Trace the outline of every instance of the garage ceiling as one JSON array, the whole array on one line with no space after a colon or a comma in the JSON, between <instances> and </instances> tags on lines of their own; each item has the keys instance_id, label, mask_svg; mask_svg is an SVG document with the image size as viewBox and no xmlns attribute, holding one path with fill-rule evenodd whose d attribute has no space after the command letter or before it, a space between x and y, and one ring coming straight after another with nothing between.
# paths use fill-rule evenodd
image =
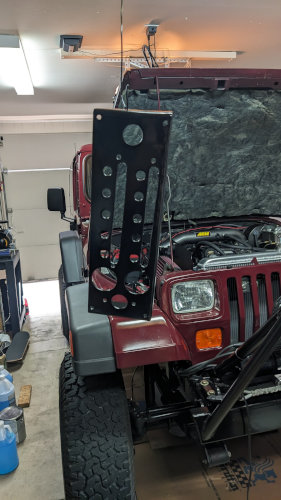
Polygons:
<instances>
[{"instance_id":1,"label":"garage ceiling","mask_svg":"<svg viewBox=\"0 0 281 500\"><path fill-rule=\"evenodd\" d=\"M35 115L78 115L91 113L94 106L104 103L110 105L114 91L119 82L120 70L117 65L96 62L92 59L62 59L59 47L59 34L83 34L83 50L107 50L109 54L120 50L120 0L15 0L1 0L0 33L18 33L21 38L35 88L35 96L17 96L13 88L5 87L0 67L0 118ZM200 50L239 51L237 59L230 61L197 61L191 64L197 66L281 68L281 39L280 32L281 4L280 0L238 0L234 2L227 0L124 0L124 50L132 50L140 47L146 40L144 25L155 19L162 20L157 35L157 46L169 53L169 49L180 50Z\"/></svg>"}]
</instances>

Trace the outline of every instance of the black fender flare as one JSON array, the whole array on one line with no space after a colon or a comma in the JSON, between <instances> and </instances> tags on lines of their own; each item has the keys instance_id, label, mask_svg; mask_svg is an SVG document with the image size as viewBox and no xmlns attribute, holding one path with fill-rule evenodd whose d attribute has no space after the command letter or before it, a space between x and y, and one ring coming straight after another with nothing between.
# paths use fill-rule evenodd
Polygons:
<instances>
[{"instance_id":1,"label":"black fender flare","mask_svg":"<svg viewBox=\"0 0 281 500\"><path fill-rule=\"evenodd\" d=\"M111 373L117 370L115 359L115 354L112 336L111 327L108 316L100 314L88 313L88 283L83 283L66 288L66 294L70 331L70 342L73 358L73 367L76 374L82 376L87 376L106 373Z\"/></svg>"},{"instance_id":2,"label":"black fender flare","mask_svg":"<svg viewBox=\"0 0 281 500\"><path fill-rule=\"evenodd\" d=\"M83 253L82 242L79 236L77 231L66 231L59 233L60 248L61 252L63 271L64 279L66 286L79 283L84 282L83 270L84 268L84 258Z\"/></svg>"}]
</instances>

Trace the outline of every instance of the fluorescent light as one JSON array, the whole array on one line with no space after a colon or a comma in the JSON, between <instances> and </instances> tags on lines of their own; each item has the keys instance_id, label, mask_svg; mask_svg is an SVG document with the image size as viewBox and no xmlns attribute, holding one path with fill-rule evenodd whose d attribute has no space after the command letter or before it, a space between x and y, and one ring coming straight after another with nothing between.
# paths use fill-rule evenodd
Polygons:
<instances>
[{"instance_id":1,"label":"fluorescent light","mask_svg":"<svg viewBox=\"0 0 281 500\"><path fill-rule=\"evenodd\" d=\"M0 35L0 60L1 72L3 75L4 80L7 85L14 87L18 95L33 95L34 91L32 82L25 56L19 36L15 35Z\"/></svg>"}]
</instances>

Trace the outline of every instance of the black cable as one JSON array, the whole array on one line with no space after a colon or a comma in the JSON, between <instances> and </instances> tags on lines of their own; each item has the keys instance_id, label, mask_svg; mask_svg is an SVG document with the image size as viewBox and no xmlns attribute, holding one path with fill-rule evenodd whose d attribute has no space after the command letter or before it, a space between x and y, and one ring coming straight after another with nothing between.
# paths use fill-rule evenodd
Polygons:
<instances>
[{"instance_id":1,"label":"black cable","mask_svg":"<svg viewBox=\"0 0 281 500\"><path fill-rule=\"evenodd\" d=\"M238 236L232 234L230 235L225 234L224 238L225 237L227 239L234 240L246 247L250 247L251 249L251 246L249 242L248 241L244 241L243 239L238 237Z\"/></svg>"},{"instance_id":2,"label":"black cable","mask_svg":"<svg viewBox=\"0 0 281 500\"><path fill-rule=\"evenodd\" d=\"M196 246L205 245L203 246L208 246L212 248L218 253L223 256L225 256L225 252L216 245L215 243L207 241L208 240L203 240L196 243Z\"/></svg>"},{"instance_id":3,"label":"black cable","mask_svg":"<svg viewBox=\"0 0 281 500\"><path fill-rule=\"evenodd\" d=\"M79 50L79 54L83 54L91 56L94 56L102 58L103 57L107 57L115 55L121 55L121 51L112 52L104 54L100 54L100 53L95 54L94 51ZM126 53L136 52L140 52L142 49L141 45L139 48L133 49L123 50L123 54Z\"/></svg>"},{"instance_id":4,"label":"black cable","mask_svg":"<svg viewBox=\"0 0 281 500\"><path fill-rule=\"evenodd\" d=\"M244 400L246 408L248 424L248 453L249 469L249 473L247 485L247 500L249 500L249 496L251 484L252 470L252 450L250 422L249 409L247 400L244 396Z\"/></svg>"},{"instance_id":5,"label":"black cable","mask_svg":"<svg viewBox=\"0 0 281 500\"><path fill-rule=\"evenodd\" d=\"M125 92L126 96L126 110L128 111L129 106L129 102L128 98L129 100L128 89L128 85L127 83Z\"/></svg>"},{"instance_id":6,"label":"black cable","mask_svg":"<svg viewBox=\"0 0 281 500\"><path fill-rule=\"evenodd\" d=\"M264 252L264 248L247 246L241 245L236 245L228 243L220 242L220 246L227 248L238 249L245 250L253 252Z\"/></svg>"},{"instance_id":7,"label":"black cable","mask_svg":"<svg viewBox=\"0 0 281 500\"><path fill-rule=\"evenodd\" d=\"M131 399L134 400L134 378L137 370L139 366L137 366L134 370L133 374L131 378Z\"/></svg>"},{"instance_id":8,"label":"black cable","mask_svg":"<svg viewBox=\"0 0 281 500\"><path fill-rule=\"evenodd\" d=\"M142 51L148 65L148 67L158 67L158 65L152 53L149 45L144 44L142 48ZM146 52L147 52L150 59L150 61L148 58Z\"/></svg>"},{"instance_id":9,"label":"black cable","mask_svg":"<svg viewBox=\"0 0 281 500\"><path fill-rule=\"evenodd\" d=\"M186 376L188 377L198 373L199 372L204 370L211 366L214 362L221 358L226 356L230 356L241 344L242 343L234 343L236 344L231 344L222 349L219 353L212 358L208 360L201 362L186 369L179 371L180 375L185 377Z\"/></svg>"},{"instance_id":10,"label":"black cable","mask_svg":"<svg viewBox=\"0 0 281 500\"><path fill-rule=\"evenodd\" d=\"M149 54L149 47L147 45L143 45L142 50L144 57L146 60L148 67L151 67L150 64L149 60L146 54L146 50L147 50Z\"/></svg>"},{"instance_id":11,"label":"black cable","mask_svg":"<svg viewBox=\"0 0 281 500\"><path fill-rule=\"evenodd\" d=\"M149 53L151 51L151 47L150 36L148 33L147 37L148 41L148 47Z\"/></svg>"},{"instance_id":12,"label":"black cable","mask_svg":"<svg viewBox=\"0 0 281 500\"><path fill-rule=\"evenodd\" d=\"M150 57L151 64L152 68L154 66L153 61L151 55L152 57L151 50L151 43L150 38L151 38L149 34L147 35L148 41L148 53Z\"/></svg>"},{"instance_id":13,"label":"black cable","mask_svg":"<svg viewBox=\"0 0 281 500\"><path fill-rule=\"evenodd\" d=\"M152 66L154 67L158 67L158 64L154 56L151 51L150 46L149 48L149 52L151 60Z\"/></svg>"},{"instance_id":14,"label":"black cable","mask_svg":"<svg viewBox=\"0 0 281 500\"><path fill-rule=\"evenodd\" d=\"M244 250L244 254L246 250L251 251L251 248L243 246L243 245L228 244L226 243L220 242L220 247L226 248L234 250Z\"/></svg>"},{"instance_id":15,"label":"black cable","mask_svg":"<svg viewBox=\"0 0 281 500\"><path fill-rule=\"evenodd\" d=\"M120 90L121 92L123 73L123 0L121 0L120 7L120 35L121 55L120 72Z\"/></svg>"},{"instance_id":16,"label":"black cable","mask_svg":"<svg viewBox=\"0 0 281 500\"><path fill-rule=\"evenodd\" d=\"M246 251L253 251L255 250L250 247L246 247L242 245L238 245L229 243L219 242L220 246L224 248L227 248L235 250L244 250L244 254L245 252Z\"/></svg>"},{"instance_id":17,"label":"black cable","mask_svg":"<svg viewBox=\"0 0 281 500\"><path fill-rule=\"evenodd\" d=\"M155 42L155 35L153 35L154 43L154 54L152 54L151 37L152 36L148 36L148 43L149 53L151 61L152 67L158 67L158 62L157 64L155 57L156 59Z\"/></svg>"}]
</instances>

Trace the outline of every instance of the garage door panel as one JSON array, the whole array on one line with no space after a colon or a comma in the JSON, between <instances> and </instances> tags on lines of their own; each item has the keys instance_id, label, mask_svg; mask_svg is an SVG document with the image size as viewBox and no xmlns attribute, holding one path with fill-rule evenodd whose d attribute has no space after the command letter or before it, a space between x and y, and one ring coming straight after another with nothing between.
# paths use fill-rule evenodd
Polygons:
<instances>
[{"instance_id":1,"label":"garage door panel","mask_svg":"<svg viewBox=\"0 0 281 500\"><path fill-rule=\"evenodd\" d=\"M24 281L34 280L45 278L43 279L57 278L58 274L58 270L61 264L60 252L58 245L41 245L43 246L29 247L24 247L20 249L21 260L22 276Z\"/></svg>"},{"instance_id":2,"label":"garage door panel","mask_svg":"<svg viewBox=\"0 0 281 500\"><path fill-rule=\"evenodd\" d=\"M1 153L3 164L7 169L28 169L64 167L66 168L70 166L72 158L82 145L91 142L91 133L77 133L71 133L59 134L55 133L37 134L8 134L4 136L4 147Z\"/></svg>"},{"instance_id":3,"label":"garage door panel","mask_svg":"<svg viewBox=\"0 0 281 500\"><path fill-rule=\"evenodd\" d=\"M20 249L25 246L38 246L52 244L58 244L59 240L59 232L69 230L69 223L65 221L61 220L59 212L50 212L46 209L28 210L14 210L12 220L17 247Z\"/></svg>"},{"instance_id":4,"label":"garage door panel","mask_svg":"<svg viewBox=\"0 0 281 500\"><path fill-rule=\"evenodd\" d=\"M47 189L51 187L63 187L65 191L66 203L69 203L69 188L71 172L69 171L65 171L53 170L53 171L14 173L9 173L5 178L5 182L6 186L8 207L13 209L15 211L21 209L43 209L47 207Z\"/></svg>"},{"instance_id":5,"label":"garage door panel","mask_svg":"<svg viewBox=\"0 0 281 500\"><path fill-rule=\"evenodd\" d=\"M72 183L70 167L74 155L82 145L91 143L91 132L82 132L79 122L75 130L75 121L70 127L67 123L65 131L63 121L59 126L47 121L39 125L35 133L28 133L32 130L31 123L26 125L22 124L23 133L19 133L19 128L4 135L4 146L1 150L1 158L3 166L9 173L5 177L8 208L13 210L10 219L10 223L16 230L15 235L17 247L20 251L23 276L24 280L56 278L60 263L59 232L69 230L69 223L61 221L59 213L47 211L47 189L51 187L64 187L65 193L67 210L66 215L71 216L69 209L73 202L69 198L69 187ZM88 121L86 129L91 129ZM52 133L59 128L59 133Z\"/></svg>"}]
</instances>

